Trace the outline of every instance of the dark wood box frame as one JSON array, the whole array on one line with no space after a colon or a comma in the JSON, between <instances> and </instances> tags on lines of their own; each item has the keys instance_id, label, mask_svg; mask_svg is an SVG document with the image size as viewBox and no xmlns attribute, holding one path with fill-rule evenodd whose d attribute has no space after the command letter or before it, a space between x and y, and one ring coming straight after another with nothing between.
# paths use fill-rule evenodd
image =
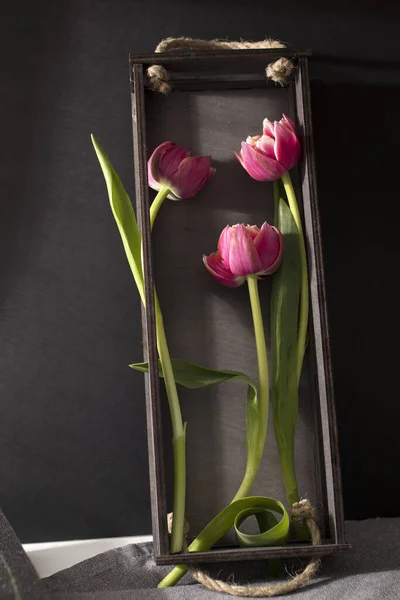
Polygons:
<instances>
[{"instance_id":1,"label":"dark wood box frame","mask_svg":"<svg viewBox=\"0 0 400 600\"><path fill-rule=\"evenodd\" d=\"M337 430L333 388L319 215L317 197L308 70L308 59L310 52L296 52L281 49L277 50L262 50L191 52L134 55L130 56L136 197L138 217L143 239L145 295L147 309L143 311L143 335L146 358L149 363L149 373L146 377L146 394L149 464L155 561L158 565L181 563L212 562L280 557L326 555L348 548L345 538ZM309 544L256 548L219 548L205 552L170 555L166 518L167 510L159 386L156 342L151 239L149 216L149 198L147 176L147 154L145 108L146 67L152 64L161 64L168 69L174 89L236 89L266 86L264 66L281 57L291 58L295 64L294 76L288 83L291 89L294 114L302 138L303 156L300 167L305 230L310 277L311 312L310 340L317 358L316 386L320 396L314 420L323 441L323 446L316 457L317 484L323 489L326 537L321 545L314 547Z\"/></svg>"}]
</instances>

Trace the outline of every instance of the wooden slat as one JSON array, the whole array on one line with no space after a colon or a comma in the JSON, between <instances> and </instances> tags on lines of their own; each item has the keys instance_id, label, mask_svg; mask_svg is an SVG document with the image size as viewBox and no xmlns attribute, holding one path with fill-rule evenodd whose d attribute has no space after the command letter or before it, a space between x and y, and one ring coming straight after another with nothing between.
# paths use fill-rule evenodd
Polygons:
<instances>
[{"instance_id":1,"label":"wooden slat","mask_svg":"<svg viewBox=\"0 0 400 600\"><path fill-rule=\"evenodd\" d=\"M270 547L248 548L234 548L214 550L203 552L188 553L180 555L169 555L167 556L155 555L155 561L157 565L191 564L204 563L211 563L248 560L259 560L263 559L299 557L304 558L316 556L324 556L334 554L351 548L351 544L335 544L331 543L318 546L306 545L299 546Z\"/></svg>"},{"instance_id":2,"label":"wooden slat","mask_svg":"<svg viewBox=\"0 0 400 600\"><path fill-rule=\"evenodd\" d=\"M306 58L300 58L296 79L296 101L297 113L300 125L304 133L303 140L303 152L307 159L302 161L303 166L302 181L305 215L305 221L309 242L312 247L312 261L310 265L311 279L311 307L313 315L314 333L314 341L316 345L321 414L321 423L325 447L325 466L326 476L331 477L331 482L327 481L329 512L331 520L332 535L338 544L345 543L344 519L337 424L334 396L332 367L327 310L327 306L320 223L317 190L314 148L312 130L311 103L308 70L308 62Z\"/></svg>"},{"instance_id":3,"label":"wooden slat","mask_svg":"<svg viewBox=\"0 0 400 600\"><path fill-rule=\"evenodd\" d=\"M166 491L165 486L161 416L157 355L154 296L154 284L152 264L151 239L149 212L149 200L147 174L147 151L145 117L143 66L135 63L132 73L131 85L134 162L137 214L143 242L143 270L144 276L146 309L142 308L142 322L145 359L149 361L149 373L145 376L147 425L152 523L154 550L155 554L167 554L169 550L166 514Z\"/></svg>"},{"instance_id":4,"label":"wooden slat","mask_svg":"<svg viewBox=\"0 0 400 600\"><path fill-rule=\"evenodd\" d=\"M296 51L285 48L277 49L254 49L232 50L212 50L208 51L188 50L187 49L179 50L179 54L175 51L159 53L129 54L130 65L139 64L147 65L152 64L172 64L180 62L184 62L189 59L198 62L210 62L220 59L224 61L228 61L234 59L251 59L263 58L268 62L276 60L282 57L297 59L301 57L307 57L311 56L311 50Z\"/></svg>"}]
</instances>

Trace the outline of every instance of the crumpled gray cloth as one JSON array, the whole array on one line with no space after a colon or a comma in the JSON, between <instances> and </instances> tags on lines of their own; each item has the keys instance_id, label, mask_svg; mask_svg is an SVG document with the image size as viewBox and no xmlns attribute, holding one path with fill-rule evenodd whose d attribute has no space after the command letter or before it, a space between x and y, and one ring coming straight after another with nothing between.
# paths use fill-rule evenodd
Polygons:
<instances>
[{"instance_id":1,"label":"crumpled gray cloth","mask_svg":"<svg viewBox=\"0 0 400 600\"><path fill-rule=\"evenodd\" d=\"M44 580L40 580L32 564L23 549L21 544L1 510L0 511L0 600L47 600L52 597Z\"/></svg>"},{"instance_id":2,"label":"crumpled gray cloth","mask_svg":"<svg viewBox=\"0 0 400 600\"><path fill-rule=\"evenodd\" d=\"M34 598L61 600L157 600L165 599L182 600L227 600L230 596L209 591L191 580L188 574L177 587L162 590L156 589L156 585L171 567L156 567L152 557L152 547L150 543L130 545L101 554L42 580L38 579L29 560L5 519L1 520L0 512L1 553L0 558L0 596L1 600L10 600ZM286 598L298 596L302 600L400 600L400 518L346 522L347 538L352 544L352 550L324 559L319 575L306 587ZM261 583L267 576L265 561L236 563L227 563L216 567L206 566L212 574L224 579L233 576L236 583ZM292 575L303 566L299 559L286 567ZM10 572L14 579L14 593L11 585ZM4 567L4 560L8 566L8 571ZM20 595L15 595L15 588Z\"/></svg>"}]
</instances>

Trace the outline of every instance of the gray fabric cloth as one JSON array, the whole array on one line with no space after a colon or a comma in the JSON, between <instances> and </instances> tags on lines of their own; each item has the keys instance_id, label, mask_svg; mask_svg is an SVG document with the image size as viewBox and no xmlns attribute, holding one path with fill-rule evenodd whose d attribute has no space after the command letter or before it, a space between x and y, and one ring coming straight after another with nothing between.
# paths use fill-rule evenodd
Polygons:
<instances>
[{"instance_id":1,"label":"gray fabric cloth","mask_svg":"<svg viewBox=\"0 0 400 600\"><path fill-rule=\"evenodd\" d=\"M354 547L350 551L324 559L320 574L311 584L297 593L301 600L334 600L344 598L348 600L376 600L385 598L395 600L400 598L400 519L377 519L347 523L348 538ZM153 561L151 543L126 546L100 555L54 575L45 580L57 600L87 600L92 599L129 600L169 598L179 600L205 600L228 599L229 595L212 592L191 581L188 575L177 587L164 590L155 589L158 582L169 571L169 567L156 567ZM233 573L236 582L260 582L265 575L266 565L262 561L252 563L246 562L239 565L227 564L215 568L214 574L226 579ZM293 574L302 567L301 561L294 561L287 569Z\"/></svg>"},{"instance_id":2,"label":"gray fabric cloth","mask_svg":"<svg viewBox=\"0 0 400 600\"><path fill-rule=\"evenodd\" d=\"M227 600L230 596L209 591L192 581L188 574L177 587L161 590L155 588L170 567L157 567L152 559L152 544L129 545L101 554L42 580L38 579L37 575L9 524L0 511L0 596L1 600L117 600L159 600L163 599L180 600ZM400 599L400 519L378 519L347 522L348 538L353 547L350 551L324 559L319 575L306 587L290 597L298 596L302 600L363 600ZM214 567L212 574L224 579L234 577L235 582L248 583L259 583L266 579L266 562L228 563ZM294 561L285 567L291 575L303 567L301 561ZM283 577L289 576L284 572Z\"/></svg>"},{"instance_id":3,"label":"gray fabric cloth","mask_svg":"<svg viewBox=\"0 0 400 600\"><path fill-rule=\"evenodd\" d=\"M32 564L23 549L17 537L0 509L0 600L48 600L51 596L47 591L47 587L44 580L40 580Z\"/></svg>"}]
</instances>

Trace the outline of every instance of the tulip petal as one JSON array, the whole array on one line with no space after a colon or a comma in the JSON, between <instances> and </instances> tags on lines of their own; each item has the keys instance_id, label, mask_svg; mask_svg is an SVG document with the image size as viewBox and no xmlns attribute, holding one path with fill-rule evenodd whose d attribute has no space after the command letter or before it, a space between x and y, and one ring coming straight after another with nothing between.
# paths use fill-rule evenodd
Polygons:
<instances>
[{"instance_id":1,"label":"tulip petal","mask_svg":"<svg viewBox=\"0 0 400 600\"><path fill-rule=\"evenodd\" d=\"M299 141L295 133L290 129L281 123L275 122L275 154L278 161L284 166L285 170L291 169L298 161L300 157L301 149Z\"/></svg>"},{"instance_id":2,"label":"tulip petal","mask_svg":"<svg viewBox=\"0 0 400 600\"><path fill-rule=\"evenodd\" d=\"M272 137L274 140L275 136L274 126L272 122L267 119L269 118L265 118L263 121L263 135L271 137Z\"/></svg>"},{"instance_id":3,"label":"tulip petal","mask_svg":"<svg viewBox=\"0 0 400 600\"><path fill-rule=\"evenodd\" d=\"M203 157L187 157L183 159L178 169L171 178L171 189L176 196L181 199L185 199L195 196L200 189L209 181L215 172L214 168L210 167L211 163L211 156L205 156Z\"/></svg>"},{"instance_id":4,"label":"tulip petal","mask_svg":"<svg viewBox=\"0 0 400 600\"><path fill-rule=\"evenodd\" d=\"M259 139L263 136L259 135L257 135L253 136L249 135L246 139L246 143L254 147Z\"/></svg>"},{"instance_id":5,"label":"tulip petal","mask_svg":"<svg viewBox=\"0 0 400 600\"><path fill-rule=\"evenodd\" d=\"M227 265L223 260L219 252L216 252L208 256L203 255L203 262L205 266L211 275L218 281L225 286L234 288L240 286L245 281L245 277L240 277L236 276L232 273Z\"/></svg>"},{"instance_id":6,"label":"tulip petal","mask_svg":"<svg viewBox=\"0 0 400 600\"><path fill-rule=\"evenodd\" d=\"M148 163L148 186L157 191L161 190L162 184L158 183L155 179L152 173L152 171L150 161Z\"/></svg>"},{"instance_id":7,"label":"tulip petal","mask_svg":"<svg viewBox=\"0 0 400 600\"><path fill-rule=\"evenodd\" d=\"M231 229L231 234L229 256L229 267L233 274L244 276L259 272L261 269L261 262L253 242L251 235L246 230L246 226L238 224Z\"/></svg>"},{"instance_id":8,"label":"tulip petal","mask_svg":"<svg viewBox=\"0 0 400 600\"><path fill-rule=\"evenodd\" d=\"M270 158L276 161L275 150L275 140L269 136L263 135L257 140L256 144L256 148Z\"/></svg>"},{"instance_id":9,"label":"tulip petal","mask_svg":"<svg viewBox=\"0 0 400 600\"><path fill-rule=\"evenodd\" d=\"M180 146L175 145L168 148L167 147L160 156L158 166L160 177L164 180L168 182L179 168L183 160L189 156L189 152L187 148Z\"/></svg>"},{"instance_id":10,"label":"tulip petal","mask_svg":"<svg viewBox=\"0 0 400 600\"><path fill-rule=\"evenodd\" d=\"M246 230L253 240L254 241L258 235L260 231L260 227L259 229L256 225L249 226L251 225L247 225L246 228Z\"/></svg>"},{"instance_id":11,"label":"tulip petal","mask_svg":"<svg viewBox=\"0 0 400 600\"><path fill-rule=\"evenodd\" d=\"M195 173L202 173L208 171L211 165L211 156L197 156L195 157L188 157L183 160L180 165L179 170L182 172L179 174L186 176L191 176Z\"/></svg>"},{"instance_id":12,"label":"tulip petal","mask_svg":"<svg viewBox=\"0 0 400 600\"><path fill-rule=\"evenodd\" d=\"M225 262L229 265L229 258L230 244L232 228L228 224L221 233L218 243L218 251Z\"/></svg>"},{"instance_id":13,"label":"tulip petal","mask_svg":"<svg viewBox=\"0 0 400 600\"><path fill-rule=\"evenodd\" d=\"M152 154L148 162L148 180L149 186L158 191L163 186L169 187L170 191L167 197L175 200L184 199L194 196L211 178L215 174L215 169L210 166L211 162L210 157L190 157L188 149L173 142L168 141L159 145Z\"/></svg>"},{"instance_id":14,"label":"tulip petal","mask_svg":"<svg viewBox=\"0 0 400 600\"><path fill-rule=\"evenodd\" d=\"M250 176L259 181L273 181L279 178L287 169L277 161L268 157L256 148L253 148L244 142L242 142L242 150L241 154L242 160L242 166L246 169Z\"/></svg>"},{"instance_id":15,"label":"tulip petal","mask_svg":"<svg viewBox=\"0 0 400 600\"><path fill-rule=\"evenodd\" d=\"M215 173L217 169L210 167L206 172L205 170L203 177L196 181L193 181L192 187L188 181L185 190L185 195L180 197L183 199L189 198L194 196L208 183Z\"/></svg>"},{"instance_id":16,"label":"tulip petal","mask_svg":"<svg viewBox=\"0 0 400 600\"><path fill-rule=\"evenodd\" d=\"M296 126L295 125L293 121L284 113L283 112L283 116L281 120L280 121L281 124L286 126L293 131L293 133L297 136Z\"/></svg>"},{"instance_id":17,"label":"tulip petal","mask_svg":"<svg viewBox=\"0 0 400 600\"><path fill-rule=\"evenodd\" d=\"M158 183L160 182L160 177L159 164L162 157L167 150L176 146L175 142L166 141L158 146L154 151L150 157L148 161L149 181L151 172L152 179Z\"/></svg>"},{"instance_id":18,"label":"tulip petal","mask_svg":"<svg viewBox=\"0 0 400 600\"><path fill-rule=\"evenodd\" d=\"M279 267L281 260L283 248L283 236L279 230L265 222L254 241L254 245L259 256L262 266L261 270L258 274L262 275L267 275L272 273Z\"/></svg>"},{"instance_id":19,"label":"tulip petal","mask_svg":"<svg viewBox=\"0 0 400 600\"><path fill-rule=\"evenodd\" d=\"M165 184L159 182L155 180L153 176L151 166L149 161L148 163L148 183L149 187L157 191L158 193L164 185ZM167 197L168 198L174 200L180 200L173 193L171 190ZM170 182L166 182L167 184Z\"/></svg>"}]
</instances>

